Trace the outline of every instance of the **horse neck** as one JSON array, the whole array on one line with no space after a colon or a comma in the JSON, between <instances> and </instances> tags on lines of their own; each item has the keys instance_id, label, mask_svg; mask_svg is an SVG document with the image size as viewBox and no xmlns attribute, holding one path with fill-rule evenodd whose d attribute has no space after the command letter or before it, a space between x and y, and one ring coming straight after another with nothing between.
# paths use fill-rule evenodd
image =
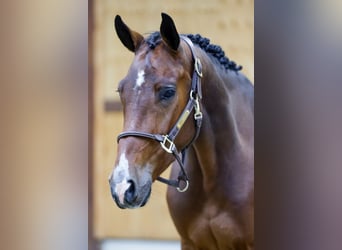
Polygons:
<instances>
[{"instance_id":1,"label":"horse neck","mask_svg":"<svg viewBox=\"0 0 342 250\"><path fill-rule=\"evenodd\" d=\"M227 169L218 166L227 166L229 159L229 152L235 151L239 146L239 135L237 127L237 121L232 108L234 106L235 98L232 94L239 86L234 86L234 83L228 75L220 69L217 69L218 66L214 65L209 57L202 52L200 57L203 65L203 76L202 81L203 97L202 102L203 122L200 135L194 145L195 153L201 172L204 190L209 193L216 187L218 177L224 175L223 171L227 171ZM235 75L235 72L230 73Z\"/></svg>"}]
</instances>

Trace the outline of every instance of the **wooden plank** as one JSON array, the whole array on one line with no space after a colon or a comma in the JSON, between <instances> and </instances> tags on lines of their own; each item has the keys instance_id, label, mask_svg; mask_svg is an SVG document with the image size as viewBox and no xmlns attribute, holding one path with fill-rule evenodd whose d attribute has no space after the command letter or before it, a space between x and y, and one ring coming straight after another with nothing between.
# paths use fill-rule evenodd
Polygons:
<instances>
[{"instance_id":1,"label":"wooden plank","mask_svg":"<svg viewBox=\"0 0 342 250\"><path fill-rule=\"evenodd\" d=\"M122 111L122 107L121 103L117 101L107 100L104 103L104 108L105 112L115 112Z\"/></svg>"}]
</instances>

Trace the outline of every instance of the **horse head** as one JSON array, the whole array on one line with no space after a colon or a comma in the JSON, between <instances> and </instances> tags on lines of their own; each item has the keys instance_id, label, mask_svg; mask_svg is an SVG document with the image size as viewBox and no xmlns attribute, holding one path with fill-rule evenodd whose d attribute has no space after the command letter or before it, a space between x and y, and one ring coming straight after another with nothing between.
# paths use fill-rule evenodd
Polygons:
<instances>
[{"instance_id":1,"label":"horse head","mask_svg":"<svg viewBox=\"0 0 342 250\"><path fill-rule=\"evenodd\" d=\"M122 20L120 16L115 16L115 26L116 32L123 45L135 55L127 74L119 84L118 90L123 108L124 120L124 131L137 131L150 135L166 135L179 119L189 98L193 65L190 48L183 45L184 41L181 40L173 21L168 15L162 13L162 20L160 28L160 32L156 32L145 38L137 32L130 29ZM157 141L140 136L122 136L119 141L116 162L109 179L112 195L119 208L137 208L145 205L150 195L152 182L174 161L174 157L163 149ZM176 148L181 149L191 141L195 129L193 120L187 118L182 124L179 134L174 142Z\"/></svg>"}]
</instances>

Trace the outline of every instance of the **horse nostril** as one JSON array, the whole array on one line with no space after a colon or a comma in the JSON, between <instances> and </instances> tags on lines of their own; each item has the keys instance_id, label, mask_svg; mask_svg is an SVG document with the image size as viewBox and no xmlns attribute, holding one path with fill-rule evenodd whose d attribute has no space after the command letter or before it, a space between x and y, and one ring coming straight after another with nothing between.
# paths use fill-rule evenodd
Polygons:
<instances>
[{"instance_id":1,"label":"horse nostril","mask_svg":"<svg viewBox=\"0 0 342 250\"><path fill-rule=\"evenodd\" d=\"M128 189L126 190L125 195L125 201L130 204L131 204L135 201L137 197L136 193L136 189L135 184L133 180L129 180L128 183L130 183L130 185Z\"/></svg>"}]
</instances>

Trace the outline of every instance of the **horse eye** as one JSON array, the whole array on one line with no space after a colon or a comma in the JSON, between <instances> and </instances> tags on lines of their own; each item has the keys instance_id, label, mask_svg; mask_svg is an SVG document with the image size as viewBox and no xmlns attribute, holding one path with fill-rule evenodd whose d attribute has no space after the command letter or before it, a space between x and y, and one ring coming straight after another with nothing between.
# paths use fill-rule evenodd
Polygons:
<instances>
[{"instance_id":1,"label":"horse eye","mask_svg":"<svg viewBox=\"0 0 342 250\"><path fill-rule=\"evenodd\" d=\"M161 101L165 101L170 99L175 95L176 91L174 87L163 87L165 88L161 88L159 92L159 98Z\"/></svg>"}]
</instances>

